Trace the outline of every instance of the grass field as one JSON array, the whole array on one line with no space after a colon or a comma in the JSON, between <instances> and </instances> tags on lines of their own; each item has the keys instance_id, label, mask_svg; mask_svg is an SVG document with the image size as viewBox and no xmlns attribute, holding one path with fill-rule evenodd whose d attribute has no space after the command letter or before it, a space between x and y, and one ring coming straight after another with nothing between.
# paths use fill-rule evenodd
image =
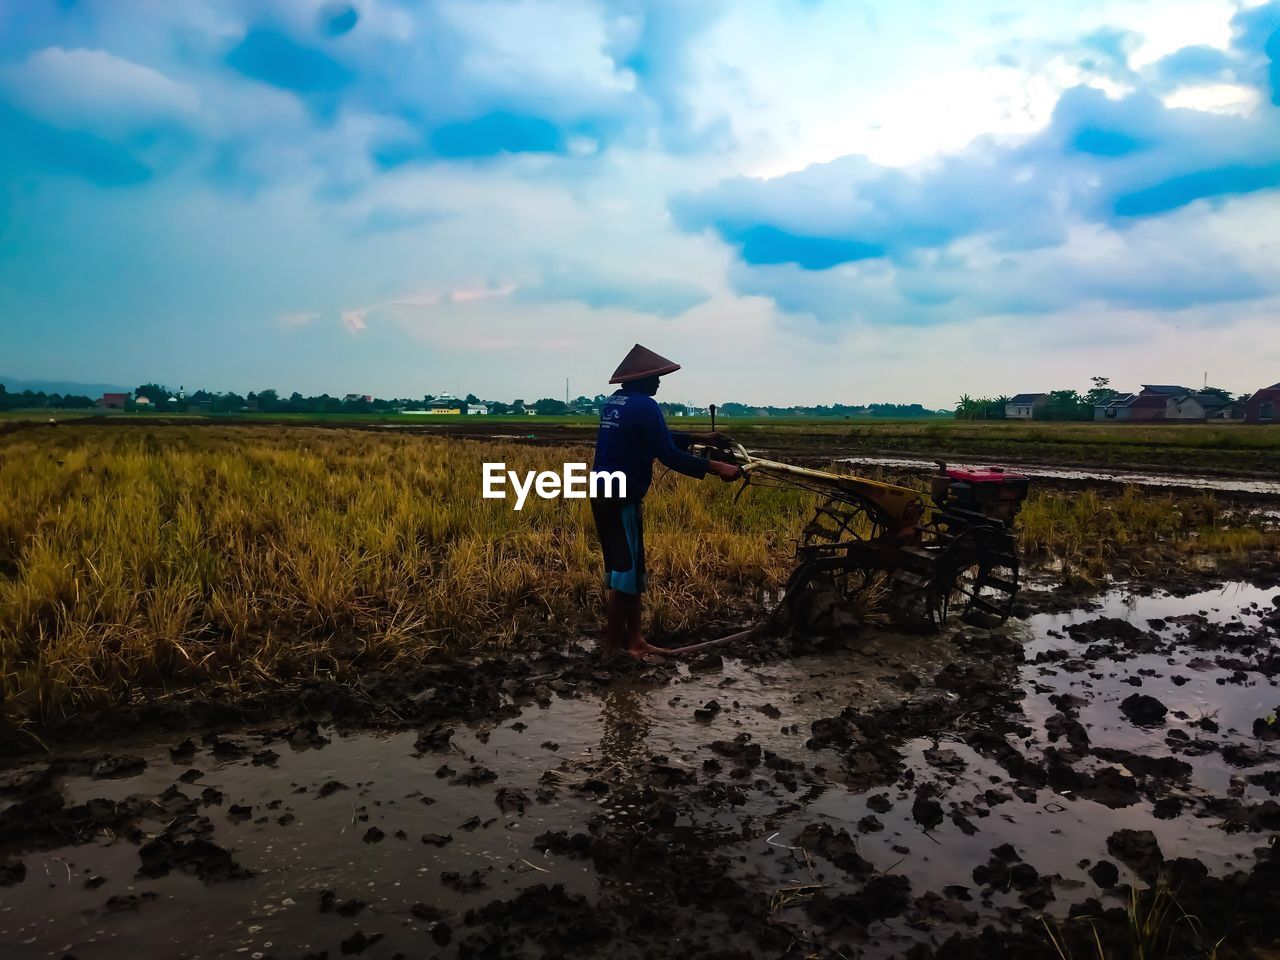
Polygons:
<instances>
[{"instance_id":1,"label":"grass field","mask_svg":"<svg viewBox=\"0 0 1280 960\"><path fill-rule=\"evenodd\" d=\"M1208 424L1147 424L1001 421L798 418L718 418L717 427L752 447L815 455L905 455L915 457L1082 465L1193 472L1280 475L1280 425ZM131 422L222 424L274 423L288 425L313 423L330 427L380 425L420 429L425 432L501 433L528 436L590 440L597 420L586 416L444 416L336 414L242 414L214 416L155 414L126 415ZM706 430L710 422L705 416L669 419L672 429ZM48 411L11 411L0 415L0 423L49 418ZM62 420L83 416L77 412L54 412ZM109 414L110 420L125 415Z\"/></svg>"},{"instance_id":2,"label":"grass field","mask_svg":"<svg viewBox=\"0 0 1280 960\"><path fill-rule=\"evenodd\" d=\"M313 673L346 674L371 666L523 641L547 631L566 636L593 629L600 600L599 561L587 502L531 498L520 513L506 501L480 499L481 463L497 459L520 471L591 459L589 447L546 447L307 427L70 427L0 435L0 690L9 716L50 718L81 706L120 703L145 692L214 683L227 690L289 682ZM646 505L650 629L659 634L692 630L711 618L740 616L744 601L786 579L794 540L812 510L810 495L790 490L754 489L734 505L735 486L689 480L660 472ZM1019 521L1018 536L1027 557L1061 561L1067 578L1096 579L1124 564L1167 563L1188 552L1241 552L1280 543L1265 519L1225 509L1209 496L1178 498L1129 491L1118 497L1044 490L1034 492Z\"/></svg>"}]
</instances>

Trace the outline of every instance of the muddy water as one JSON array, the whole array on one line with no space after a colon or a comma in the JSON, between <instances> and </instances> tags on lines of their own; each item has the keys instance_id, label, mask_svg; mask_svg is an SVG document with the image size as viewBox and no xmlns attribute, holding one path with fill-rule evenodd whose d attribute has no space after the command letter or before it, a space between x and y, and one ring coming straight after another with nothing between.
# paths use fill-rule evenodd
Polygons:
<instances>
[{"instance_id":1,"label":"muddy water","mask_svg":"<svg viewBox=\"0 0 1280 960\"><path fill-rule=\"evenodd\" d=\"M1141 471L1113 470L1095 467L1083 468L1058 467L1037 464L1009 462L996 457L983 462L997 462L1011 470L1031 477L1077 481L1098 481L1132 485L1142 487L1175 488L1249 494L1267 496L1280 496L1280 480L1257 478L1208 476ZM935 469L935 461L901 457L859 457L839 458L839 462L865 466L878 466L918 471ZM960 466L960 462L948 463L952 467Z\"/></svg>"},{"instance_id":2,"label":"muddy water","mask_svg":"<svg viewBox=\"0 0 1280 960\"><path fill-rule=\"evenodd\" d=\"M647 880L597 868L590 860L552 854L536 838L548 831L581 832L588 827L622 841L652 836L652 827L629 798L628 783L654 757L708 781L707 761L723 760L722 779L741 787L741 803L683 803L669 839L731 858L732 875L800 935L821 938L804 906L812 892L857 891L865 881L798 847L803 828L824 822L857 838L858 851L878 872L908 877L913 897L948 889L948 915L921 924L898 917L871 923L864 956L890 955L913 941L929 941L1018 904L1018 891L982 891L972 872L1006 842L1052 884L1045 912L1062 916L1073 901L1101 894L1087 872L1118 828L1152 831L1165 857L1198 857L1213 873L1248 867L1266 837L1255 830L1229 831L1197 806L1207 797L1231 796L1249 804L1270 796L1243 776L1280 769L1280 757L1251 735L1253 723L1280 704L1275 680L1200 650L1168 655L1117 650L1083 659L1090 643L1072 638L1071 628L1107 616L1145 630L1153 619L1174 640L1207 621L1259 632L1275 592L1238 585L1189 597L1106 595L1099 610L1035 616L1010 628L1023 644L1024 662L1006 681L1023 692L1018 731L1000 734L1019 754L1036 759L1050 746L1044 722L1060 711L1049 699L1067 692L1081 698L1078 716L1093 745L1167 757L1174 729L1193 739L1252 746L1248 767L1227 763L1221 751L1182 755L1193 775L1169 790L1185 802L1181 815L1161 818L1146 795L1118 807L1024 782L965 742L965 714L925 737L903 741L897 779L872 787L846 785L839 751L807 747L811 724L853 706L914 702L925 712L958 699L925 683L951 656L944 641L882 634L863 640L858 650L760 666L733 661L680 670L667 681L617 685L601 696L560 696L499 723L458 727L444 749L416 750L417 734L321 731L321 738L299 744L274 731L244 730L197 742L195 755L178 762L169 751L187 732L112 747L109 754L145 758L145 770L125 776L62 775L55 782L69 804L143 796L149 804L132 835L99 834L94 842L33 852L16 843L10 853L25 864L25 880L0 889L0 957L301 956L320 951L371 957L456 955L468 909L512 897L536 884L558 884L604 909L630 909L659 894ZM159 879L139 876L139 844L172 822L175 786L210 823L209 837L255 876L207 883L176 870ZM723 759L711 745L743 736L806 771L794 789ZM1159 727L1138 728L1123 715L1119 703L1135 692L1157 697L1171 712ZM912 810L923 786L950 815L926 830ZM1124 765L1087 758L1082 769ZM1205 717L1219 725L1214 735L1194 724ZM86 752L87 762L103 764L101 750ZM1120 864L1121 882L1136 878Z\"/></svg>"},{"instance_id":3,"label":"muddy water","mask_svg":"<svg viewBox=\"0 0 1280 960\"><path fill-rule=\"evenodd\" d=\"M144 773L117 780L67 776L59 785L69 804L159 794L191 770L201 776L179 787L214 823L213 839L256 875L253 879L206 885L196 878L137 879L138 847L124 838L23 856L28 880L0 892L0 945L0 957L122 957L142 947L167 956L284 955L334 947L352 932L353 922L334 913L318 916L321 892L334 889L338 903L354 898L367 902L353 926L388 934L368 955L392 956L394 944L422 944L432 924L415 922L411 910L420 901L451 913L511 894L534 882L554 882L591 897L600 883L585 865L538 850L533 838L548 830L576 830L598 813L623 826L637 819L634 810L562 791L549 803L528 802L523 812L501 810L495 799L499 786L533 797L548 770L563 774L552 783L572 783L590 769L618 782L643 756L684 754L690 766L703 760L689 745L708 736L711 726L692 718L693 708L717 696L735 716L719 725L749 732L773 748L801 752L805 737L756 710L766 704L794 702L787 719L801 730L868 689L862 678L832 690L833 665L789 665L751 671L731 663L713 676L685 672L669 687L650 691L621 689L601 698L557 698L547 708L531 707L503 726L458 731L448 752L419 754L414 733L340 735L326 729L327 744L295 749L273 737L247 731L219 738L245 751L241 759L219 762L204 748L187 764L169 759L176 738L113 747L112 754L146 758ZM441 882L442 872L481 873L483 888L464 895ZM442 766L463 774L477 766L492 771L498 779L481 786L455 785ZM137 909L104 908L111 897L148 897ZM157 833L169 818L159 807L143 831ZM255 764L252 757L267 748L279 754L270 764ZM730 830L712 815L699 829ZM382 830L383 838L370 843L369 829ZM209 788L221 795L208 801L200 799ZM86 881L100 877L108 882L86 888ZM250 808L247 820L230 808Z\"/></svg>"}]
</instances>

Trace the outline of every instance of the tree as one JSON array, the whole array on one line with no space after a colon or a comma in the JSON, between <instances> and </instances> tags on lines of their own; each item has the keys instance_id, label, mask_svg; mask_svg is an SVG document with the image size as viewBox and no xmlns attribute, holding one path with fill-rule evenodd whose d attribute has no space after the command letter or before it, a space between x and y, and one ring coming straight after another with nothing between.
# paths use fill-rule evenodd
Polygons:
<instances>
[{"instance_id":1,"label":"tree","mask_svg":"<svg viewBox=\"0 0 1280 960\"><path fill-rule=\"evenodd\" d=\"M1049 392L1047 401L1035 413L1035 420L1081 420L1093 418L1093 404L1074 390L1057 390Z\"/></svg>"},{"instance_id":2,"label":"tree","mask_svg":"<svg viewBox=\"0 0 1280 960\"><path fill-rule=\"evenodd\" d=\"M519 415L524 414L526 411L523 399L518 398L512 401L511 413Z\"/></svg>"},{"instance_id":3,"label":"tree","mask_svg":"<svg viewBox=\"0 0 1280 960\"><path fill-rule=\"evenodd\" d=\"M170 392L167 388L161 385L153 383L149 383L138 386L134 391L135 399L146 397L153 404L158 407L162 407L168 399Z\"/></svg>"},{"instance_id":4,"label":"tree","mask_svg":"<svg viewBox=\"0 0 1280 960\"><path fill-rule=\"evenodd\" d=\"M1091 377L1092 389L1088 390L1084 396L1086 403L1092 408L1106 403L1118 396L1117 392L1109 387L1109 378L1100 376Z\"/></svg>"},{"instance_id":5,"label":"tree","mask_svg":"<svg viewBox=\"0 0 1280 960\"><path fill-rule=\"evenodd\" d=\"M979 419L986 420L1006 418L1007 405L1013 400L1008 394L992 398L986 397L971 400L968 419ZM961 416L957 412L957 417Z\"/></svg>"},{"instance_id":6,"label":"tree","mask_svg":"<svg viewBox=\"0 0 1280 960\"><path fill-rule=\"evenodd\" d=\"M1200 392L1215 396L1226 402L1231 402L1233 398L1231 394L1226 390L1218 387L1206 387Z\"/></svg>"},{"instance_id":7,"label":"tree","mask_svg":"<svg viewBox=\"0 0 1280 960\"><path fill-rule=\"evenodd\" d=\"M215 395L211 403L211 407L214 412L233 412L238 411L245 406L245 399L234 392L229 392Z\"/></svg>"},{"instance_id":8,"label":"tree","mask_svg":"<svg viewBox=\"0 0 1280 960\"><path fill-rule=\"evenodd\" d=\"M480 399L473 393L468 393L465 398L465 402L468 404L477 404L481 403Z\"/></svg>"},{"instance_id":9,"label":"tree","mask_svg":"<svg viewBox=\"0 0 1280 960\"><path fill-rule=\"evenodd\" d=\"M345 399L340 402L340 409L346 412L364 413L369 411L373 405L371 401L366 401L362 395L348 401Z\"/></svg>"},{"instance_id":10,"label":"tree","mask_svg":"<svg viewBox=\"0 0 1280 960\"><path fill-rule=\"evenodd\" d=\"M551 398L543 398L535 402L534 408L539 415L552 416L561 416L567 414L568 408L564 401Z\"/></svg>"}]
</instances>

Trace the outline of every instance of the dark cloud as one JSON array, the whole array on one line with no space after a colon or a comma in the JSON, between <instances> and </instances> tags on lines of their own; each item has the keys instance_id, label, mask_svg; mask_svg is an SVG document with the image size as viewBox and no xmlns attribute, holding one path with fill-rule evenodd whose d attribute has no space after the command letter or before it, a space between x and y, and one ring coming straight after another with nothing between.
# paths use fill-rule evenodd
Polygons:
<instances>
[{"instance_id":1,"label":"dark cloud","mask_svg":"<svg viewBox=\"0 0 1280 960\"><path fill-rule=\"evenodd\" d=\"M383 144L375 150L375 161L385 169L423 158L454 159L490 157L503 154L528 153L560 154L567 151L565 132L556 124L546 118L499 111L469 120L444 124L430 131L425 140L401 140Z\"/></svg>"},{"instance_id":2,"label":"dark cloud","mask_svg":"<svg viewBox=\"0 0 1280 960\"><path fill-rule=\"evenodd\" d=\"M559 153L565 150L565 135L556 125L542 117L526 116L500 111L462 122L447 124L435 130L431 136L431 143L438 156L449 158L488 156L501 153Z\"/></svg>"},{"instance_id":3,"label":"dark cloud","mask_svg":"<svg viewBox=\"0 0 1280 960\"><path fill-rule=\"evenodd\" d=\"M349 3L327 3L317 12L317 23L320 30L325 36L339 36L350 32L356 25L359 19L358 12Z\"/></svg>"},{"instance_id":4,"label":"dark cloud","mask_svg":"<svg viewBox=\"0 0 1280 960\"><path fill-rule=\"evenodd\" d=\"M1280 187L1280 162L1259 165L1231 164L1192 172L1167 179L1144 188L1116 196L1112 204L1117 217L1148 217L1168 212L1188 205L1198 200L1248 194Z\"/></svg>"},{"instance_id":5,"label":"dark cloud","mask_svg":"<svg viewBox=\"0 0 1280 960\"><path fill-rule=\"evenodd\" d=\"M1269 90L1271 103L1280 107L1280 2L1273 2L1240 11L1232 20L1235 33L1234 47L1248 57L1253 57L1254 77L1260 86L1264 84Z\"/></svg>"},{"instance_id":6,"label":"dark cloud","mask_svg":"<svg viewBox=\"0 0 1280 960\"><path fill-rule=\"evenodd\" d=\"M268 27L255 27L227 54L226 62L234 69L249 78L302 95L333 94L352 84L354 76L351 70L323 52L303 45L279 30Z\"/></svg>"},{"instance_id":7,"label":"dark cloud","mask_svg":"<svg viewBox=\"0 0 1280 960\"><path fill-rule=\"evenodd\" d=\"M1235 62L1226 52L1214 47L1198 45L1182 48L1156 62L1151 71L1165 86L1174 87L1184 84L1232 79Z\"/></svg>"},{"instance_id":8,"label":"dark cloud","mask_svg":"<svg viewBox=\"0 0 1280 960\"><path fill-rule=\"evenodd\" d=\"M32 171L78 176L100 187L120 187L137 185L152 178L152 168L130 148L84 131L64 130L29 117L10 107L0 104L0 141L8 145L0 154L0 171L7 169L10 176Z\"/></svg>"}]
</instances>

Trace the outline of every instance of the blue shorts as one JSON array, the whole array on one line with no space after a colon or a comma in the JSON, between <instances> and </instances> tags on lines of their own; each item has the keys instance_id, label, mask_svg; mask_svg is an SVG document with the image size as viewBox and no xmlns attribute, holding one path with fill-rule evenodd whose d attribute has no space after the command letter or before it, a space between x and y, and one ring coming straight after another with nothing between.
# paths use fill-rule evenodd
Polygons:
<instances>
[{"instance_id":1,"label":"blue shorts","mask_svg":"<svg viewBox=\"0 0 1280 960\"><path fill-rule=\"evenodd\" d=\"M644 560L642 508L639 502L632 503L610 498L596 498L591 501L592 510L604 557L605 574L604 579L606 589L612 589L631 594L640 594L646 590L646 580Z\"/></svg>"}]
</instances>

